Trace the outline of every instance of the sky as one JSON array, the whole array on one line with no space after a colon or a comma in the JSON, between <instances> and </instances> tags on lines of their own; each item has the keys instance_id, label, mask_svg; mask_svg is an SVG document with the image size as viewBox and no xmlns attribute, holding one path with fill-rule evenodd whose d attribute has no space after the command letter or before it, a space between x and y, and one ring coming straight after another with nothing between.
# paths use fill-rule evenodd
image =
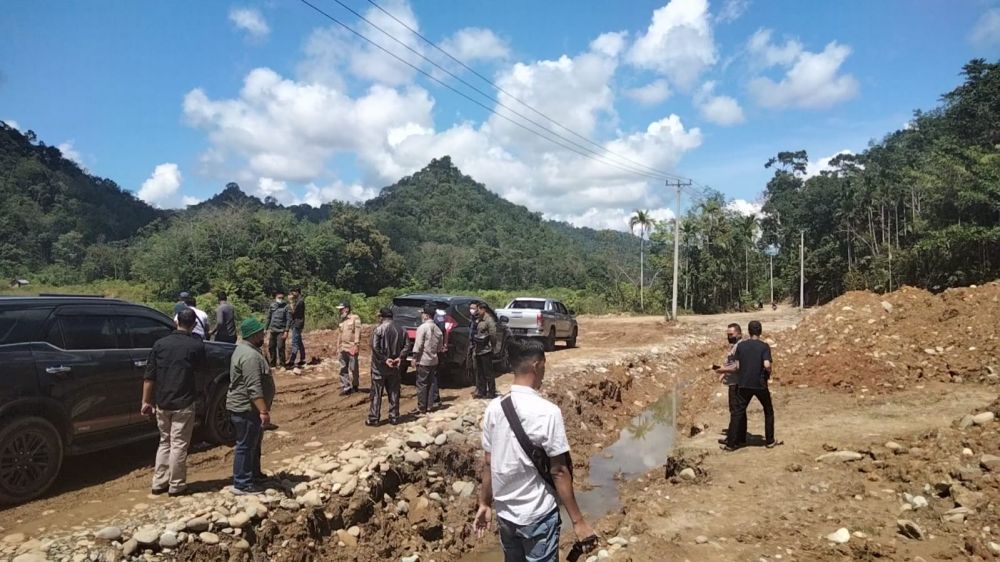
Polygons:
<instances>
[{"instance_id":1,"label":"sky","mask_svg":"<svg viewBox=\"0 0 1000 562\"><path fill-rule=\"evenodd\" d=\"M744 0L597 1L339 0L395 38L395 42L334 0L308 0L361 35L354 35L300 0L225 3L179 0L171 2L95 0L91 2L11 2L0 13L0 118L63 152L93 174L110 178L156 207L176 208L209 198L233 180L247 192L289 204L363 200L446 154L461 170L503 197L555 219L598 228L627 229L627 216L644 208L660 219L672 216L674 190L642 172L675 174L725 194L742 213L756 210L770 173L762 165L778 151L807 149L813 174L840 151L859 152L888 133L905 126L915 109L929 109L960 82L960 66L977 56L995 61L1000 53L1000 0L902 0L823 2ZM471 72L418 38L409 26L475 71ZM368 38L411 64L405 65L361 39Z\"/></svg>"}]
</instances>

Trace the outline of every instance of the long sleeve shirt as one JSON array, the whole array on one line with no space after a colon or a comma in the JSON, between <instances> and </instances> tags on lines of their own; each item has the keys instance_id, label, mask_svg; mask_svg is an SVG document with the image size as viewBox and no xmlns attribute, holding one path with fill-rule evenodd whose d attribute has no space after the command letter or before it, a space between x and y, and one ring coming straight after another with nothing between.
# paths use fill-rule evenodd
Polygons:
<instances>
[{"instance_id":1,"label":"long sleeve shirt","mask_svg":"<svg viewBox=\"0 0 1000 562\"><path fill-rule=\"evenodd\" d=\"M391 368L385 363L389 359L399 359L407 346L407 340L405 331L393 322L384 322L375 328L372 337L372 358L371 362L372 376L376 378L399 373L399 368Z\"/></svg>"},{"instance_id":2,"label":"long sleeve shirt","mask_svg":"<svg viewBox=\"0 0 1000 562\"><path fill-rule=\"evenodd\" d=\"M249 412L256 409L252 402L257 399L263 399L268 409L271 407L276 391L270 367L259 349L247 341L243 341L236 347L231 358L230 381L226 403L227 410L234 412Z\"/></svg>"},{"instance_id":3,"label":"long sleeve shirt","mask_svg":"<svg viewBox=\"0 0 1000 562\"><path fill-rule=\"evenodd\" d=\"M350 314L339 324L339 335L341 351L350 351L356 346L360 345L362 323L359 316L355 314Z\"/></svg>"},{"instance_id":4,"label":"long sleeve shirt","mask_svg":"<svg viewBox=\"0 0 1000 562\"><path fill-rule=\"evenodd\" d=\"M292 319L291 312L286 302L271 302L268 312L265 324L266 329L273 332L282 332L286 331L291 327Z\"/></svg>"},{"instance_id":5,"label":"long sleeve shirt","mask_svg":"<svg viewBox=\"0 0 1000 562\"><path fill-rule=\"evenodd\" d=\"M438 365L439 361L439 355L443 340L443 334L433 320L429 319L421 324L416 331L415 338L413 345L413 352L415 359L417 365L428 367Z\"/></svg>"}]
</instances>

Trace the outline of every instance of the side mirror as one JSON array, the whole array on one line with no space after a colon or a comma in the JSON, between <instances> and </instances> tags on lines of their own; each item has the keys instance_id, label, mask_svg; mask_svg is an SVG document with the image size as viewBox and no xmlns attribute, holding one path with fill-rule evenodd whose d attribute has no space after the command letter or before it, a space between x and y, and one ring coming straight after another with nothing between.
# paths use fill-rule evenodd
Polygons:
<instances>
[{"instance_id":1,"label":"side mirror","mask_svg":"<svg viewBox=\"0 0 1000 562\"><path fill-rule=\"evenodd\" d=\"M508 321L510 321L509 317L505 316L506 315L501 315L500 318L500 322L505 324L510 322Z\"/></svg>"},{"instance_id":2,"label":"side mirror","mask_svg":"<svg viewBox=\"0 0 1000 562\"><path fill-rule=\"evenodd\" d=\"M575 311L573 309L569 309L568 312L569 315L574 316L576 315Z\"/></svg>"}]
</instances>

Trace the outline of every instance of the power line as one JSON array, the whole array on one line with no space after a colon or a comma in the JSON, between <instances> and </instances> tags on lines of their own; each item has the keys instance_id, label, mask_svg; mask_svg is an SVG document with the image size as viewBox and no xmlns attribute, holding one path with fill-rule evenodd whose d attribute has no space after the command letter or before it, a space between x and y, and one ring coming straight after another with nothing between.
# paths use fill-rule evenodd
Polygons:
<instances>
[{"instance_id":1,"label":"power line","mask_svg":"<svg viewBox=\"0 0 1000 562\"><path fill-rule=\"evenodd\" d=\"M566 126L533 107L506 90L450 53L394 15L383 8L373 0L366 0L373 6L435 49L497 90L534 113L574 136L608 153L624 160L638 167L673 179L684 180L689 179L678 175L665 172L638 162L611 150ZM347 9L377 29L389 35L362 16L348 7ZM436 66L434 62L421 54L416 53ZM340 0L334 0L339 4L344 5ZM462 79L462 83L468 84Z\"/></svg>"},{"instance_id":2,"label":"power line","mask_svg":"<svg viewBox=\"0 0 1000 562\"><path fill-rule=\"evenodd\" d=\"M475 99L387 49L321 9L307 0L299 0L304 4L395 59L435 82L503 119L531 133L541 137L565 149L603 164L612 166L628 173L655 179L663 179L667 177L673 177L662 172L650 173L610 160L606 156L564 137L509 107L428 58L369 20L339 0L334 1L379 31L411 52L422 58L437 68L513 114L536 126L546 134L530 128ZM573 145L568 147L564 142Z\"/></svg>"}]
</instances>

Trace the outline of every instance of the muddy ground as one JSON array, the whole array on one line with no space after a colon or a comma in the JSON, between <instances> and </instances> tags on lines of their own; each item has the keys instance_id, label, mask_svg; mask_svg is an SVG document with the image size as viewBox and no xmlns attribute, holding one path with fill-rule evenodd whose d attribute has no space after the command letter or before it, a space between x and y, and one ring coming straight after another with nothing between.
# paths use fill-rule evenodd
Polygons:
<instances>
[{"instance_id":1,"label":"muddy ground","mask_svg":"<svg viewBox=\"0 0 1000 562\"><path fill-rule=\"evenodd\" d=\"M608 447L621 438L672 440L644 475L620 481L620 505L595 522L607 542L602 553L615 560L886 560L989 559L1000 554L1000 470L989 455L1000 455L997 421L972 422L964 416L1000 411L997 399L998 341L993 319L1000 315L1000 284L933 295L908 289L883 297L854 292L803 317L794 310L684 318L677 326L652 317L581 318L580 348L550 353L545 392L564 409L580 490L591 487L589 471L594 458L615 457ZM290 516L275 508L247 538L255 559L391 560L418 555L420 560L495 560L496 539L476 540L466 529L475 501L462 486L473 481L476 451L474 424L466 424L461 437L428 452L421 469L397 455L392 473L405 476L402 487L380 494L393 479L371 462L371 489L354 493L379 507L355 525L358 536L345 537L344 520L336 518L350 502L320 486L324 512ZM28 541L73 529L82 540L107 522L135 516L136 504L164 510L172 500L147 497L152 444L72 460L48 497L0 512L0 534ZM328 359L297 374L281 372L274 420L282 427L265 441L265 469L290 477L304 453L339 452L342 445L376 451L392 428L365 428L366 396L339 397L331 332L308 334L309 354ZM722 331L729 321L745 322L760 317L775 354L774 394L780 447L749 447L731 454L719 451L716 440L727 419L725 392L707 369L723 355ZM228 483L231 450L220 447L200 450L191 456L189 480L210 499ZM216 548L196 541L185 549L148 551L163 558L214 559ZM677 418L677 436L649 430L636 416L647 410ZM447 412L474 417L468 389L444 389ZM400 425L403 431L441 430L423 420ZM399 501L429 509L423 516L399 512ZM751 432L761 433L762 421L757 404L751 407ZM413 386L404 386L404 413L414 406ZM674 413L662 398L675 391L681 408ZM839 452L850 461L817 461L821 455ZM501 391L511 382L508 374L497 382ZM427 501L428 493L453 501ZM368 382L362 363L362 388Z\"/></svg>"}]
</instances>

